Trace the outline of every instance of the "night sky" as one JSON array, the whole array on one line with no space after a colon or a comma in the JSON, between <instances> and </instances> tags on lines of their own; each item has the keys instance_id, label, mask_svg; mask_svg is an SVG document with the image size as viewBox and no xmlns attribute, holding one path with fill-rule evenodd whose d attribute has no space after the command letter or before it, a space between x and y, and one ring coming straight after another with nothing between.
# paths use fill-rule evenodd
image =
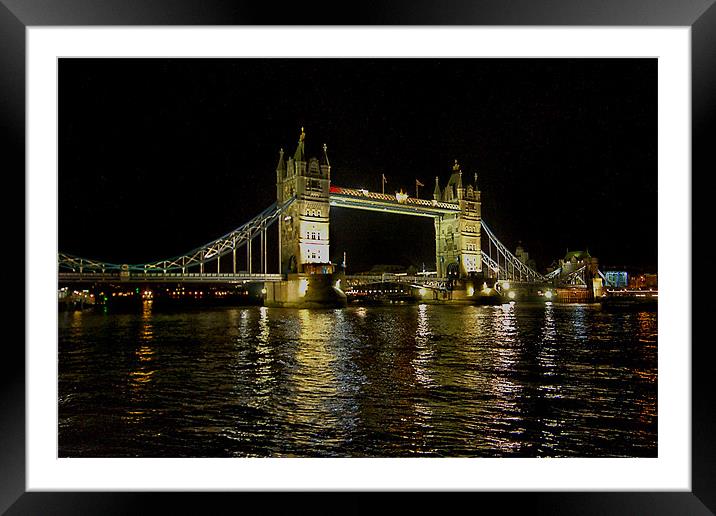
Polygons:
<instances>
[{"instance_id":1,"label":"night sky","mask_svg":"<svg viewBox=\"0 0 716 516\"><path fill-rule=\"evenodd\" d=\"M588 249L603 267L627 265L657 270L657 59L63 59L59 62L59 251L114 263L141 263L175 256L221 236L245 222L275 201L275 168L280 146L293 155L301 128L305 126L307 155L318 156L322 143L328 144L332 184L380 191L381 173L387 176L386 194L402 188L414 195L415 178L425 184L419 197L431 198L436 174L446 184L455 158L461 163L465 180L477 172L482 198L482 216L512 251L520 241L541 270L569 250ZM434 233L431 219L331 208L331 257L338 263L346 250L350 273L368 269L376 263L434 268Z\"/></svg>"}]
</instances>

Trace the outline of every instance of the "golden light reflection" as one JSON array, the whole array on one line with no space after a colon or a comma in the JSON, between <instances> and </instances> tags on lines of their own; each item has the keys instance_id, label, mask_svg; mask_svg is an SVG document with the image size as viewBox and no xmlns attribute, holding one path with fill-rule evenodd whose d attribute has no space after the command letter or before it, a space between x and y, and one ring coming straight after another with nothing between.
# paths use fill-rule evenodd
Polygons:
<instances>
[{"instance_id":1,"label":"golden light reflection","mask_svg":"<svg viewBox=\"0 0 716 516\"><path fill-rule=\"evenodd\" d=\"M657 340L657 320L656 313L652 312L637 312L638 333L638 337L641 342L655 343Z\"/></svg>"},{"instance_id":2,"label":"golden light reflection","mask_svg":"<svg viewBox=\"0 0 716 516\"><path fill-rule=\"evenodd\" d=\"M296 365L291 378L292 389L291 404L295 408L285 415L292 424L303 425L314 430L326 426L334 425L336 415L331 412L331 400L335 400L338 395L337 380L332 365L334 359L328 347L334 332L334 320L330 312L317 312L301 308L298 312L299 326L299 340L295 355Z\"/></svg>"},{"instance_id":3,"label":"golden light reflection","mask_svg":"<svg viewBox=\"0 0 716 516\"><path fill-rule=\"evenodd\" d=\"M431 339L432 333L429 324L427 310L428 312L428 305L422 304L418 306L417 321L417 325L415 337L415 342L417 354L412 363L415 372L415 376L418 383L426 387L435 383L430 373L431 369L429 366L433 359L435 352L431 344Z\"/></svg>"},{"instance_id":4,"label":"golden light reflection","mask_svg":"<svg viewBox=\"0 0 716 516\"><path fill-rule=\"evenodd\" d=\"M135 354L141 362L147 362L153 359L154 352L151 347L146 345L142 345L139 349L135 351Z\"/></svg>"},{"instance_id":5,"label":"golden light reflection","mask_svg":"<svg viewBox=\"0 0 716 516\"><path fill-rule=\"evenodd\" d=\"M139 387L139 384L144 384L148 383L152 380L152 376L155 374L155 370L148 371L143 368L135 371L130 372L130 378L132 381L134 387Z\"/></svg>"},{"instance_id":6,"label":"golden light reflection","mask_svg":"<svg viewBox=\"0 0 716 516\"><path fill-rule=\"evenodd\" d=\"M490 379L489 388L494 397L494 406L504 415L502 419L503 424L516 427L512 433L520 430L523 419L521 401L525 385L512 380L510 376L519 365L520 357L518 329L514 304L504 304L494 309L493 316L495 318L494 337L499 343L492 355L495 372ZM504 435L500 432L490 437L494 447L505 452L515 451L521 447L521 443L515 439L513 435Z\"/></svg>"},{"instance_id":7,"label":"golden light reflection","mask_svg":"<svg viewBox=\"0 0 716 516\"><path fill-rule=\"evenodd\" d=\"M142 305L142 309L141 322L142 324L140 337L142 341L152 340L153 336L152 313L152 301L144 301Z\"/></svg>"},{"instance_id":8,"label":"golden light reflection","mask_svg":"<svg viewBox=\"0 0 716 516\"><path fill-rule=\"evenodd\" d=\"M273 377L272 370L273 361L272 350L270 344L271 335L270 328L270 309L266 307L259 307L258 332L255 351L257 355L256 360L256 383L260 386L268 386L271 382Z\"/></svg>"},{"instance_id":9,"label":"golden light reflection","mask_svg":"<svg viewBox=\"0 0 716 516\"><path fill-rule=\"evenodd\" d=\"M411 362L414 372L416 382L424 388L434 387L436 382L433 376L434 370L432 366L434 359L435 352L432 341L432 333L429 322L428 313L428 305L422 304L418 306L417 319L417 324L415 336L416 356ZM427 403L420 398L416 400L413 412L416 417L416 424L425 431L429 432L432 427L433 412L428 403Z\"/></svg>"},{"instance_id":10,"label":"golden light reflection","mask_svg":"<svg viewBox=\"0 0 716 516\"><path fill-rule=\"evenodd\" d=\"M70 327L74 329L81 327L82 323L82 311L78 310L76 310L71 312L71 316Z\"/></svg>"},{"instance_id":11,"label":"golden light reflection","mask_svg":"<svg viewBox=\"0 0 716 516\"><path fill-rule=\"evenodd\" d=\"M144 301L142 306L141 323L139 338L140 341L139 346L134 352L135 356L138 360L139 367L135 370L129 372L130 386L133 390L142 388L147 384L151 382L156 371L150 367L154 357L154 350L151 345L154 337L154 333L152 321L152 301Z\"/></svg>"},{"instance_id":12,"label":"golden light reflection","mask_svg":"<svg viewBox=\"0 0 716 516\"><path fill-rule=\"evenodd\" d=\"M554 345L557 345L557 334L554 313L554 308L551 303L545 306L544 319L542 329L542 338L537 353L536 358L537 364L543 368L542 374L546 376L552 376L556 374L555 370L557 365Z\"/></svg>"},{"instance_id":13,"label":"golden light reflection","mask_svg":"<svg viewBox=\"0 0 716 516\"><path fill-rule=\"evenodd\" d=\"M258 337L260 342L265 345L268 345L270 336L269 321L269 308L262 306L259 310L260 314L259 319L259 333Z\"/></svg>"},{"instance_id":14,"label":"golden light reflection","mask_svg":"<svg viewBox=\"0 0 716 516\"><path fill-rule=\"evenodd\" d=\"M551 343L556 342L557 336L554 313L554 306L550 303L545 305L543 329L543 341Z\"/></svg>"}]
</instances>

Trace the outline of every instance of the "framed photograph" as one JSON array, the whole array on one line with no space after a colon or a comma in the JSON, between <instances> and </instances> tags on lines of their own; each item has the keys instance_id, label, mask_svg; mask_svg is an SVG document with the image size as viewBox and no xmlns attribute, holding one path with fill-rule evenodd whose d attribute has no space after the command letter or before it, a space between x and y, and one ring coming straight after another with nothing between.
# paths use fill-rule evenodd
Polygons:
<instances>
[{"instance_id":1,"label":"framed photograph","mask_svg":"<svg viewBox=\"0 0 716 516\"><path fill-rule=\"evenodd\" d=\"M716 9L711 5L549 5L549 9L455 6L449 12L398 5L391 11L359 12L352 27L328 10L312 16L192 4L114 6L105 10L71 1L47 4L5 1L0 5L3 111L10 170L6 191L26 191L24 234L16 223L18 207L6 203L7 242L23 242L24 286L10 273L9 291L25 291L25 339L5 363L2 462L6 475L0 507L9 514L70 513L80 504L92 512L124 512L156 492L347 491L463 491L496 501L520 491L523 503L552 503L562 512L711 514L715 506L716 455L709 439L713 412L707 393L709 350L692 344L691 256L693 168L713 168L708 135L713 126Z\"/></svg>"}]
</instances>

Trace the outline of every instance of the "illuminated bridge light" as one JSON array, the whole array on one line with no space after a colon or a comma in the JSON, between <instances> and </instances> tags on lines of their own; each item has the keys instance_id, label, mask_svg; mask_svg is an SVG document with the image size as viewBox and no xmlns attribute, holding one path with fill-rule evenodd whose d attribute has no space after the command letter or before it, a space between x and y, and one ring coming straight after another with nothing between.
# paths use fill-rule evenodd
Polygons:
<instances>
[{"instance_id":1,"label":"illuminated bridge light","mask_svg":"<svg viewBox=\"0 0 716 516\"><path fill-rule=\"evenodd\" d=\"M308 281L305 279L301 279L299 283L299 294L301 297L305 296L308 288Z\"/></svg>"}]
</instances>

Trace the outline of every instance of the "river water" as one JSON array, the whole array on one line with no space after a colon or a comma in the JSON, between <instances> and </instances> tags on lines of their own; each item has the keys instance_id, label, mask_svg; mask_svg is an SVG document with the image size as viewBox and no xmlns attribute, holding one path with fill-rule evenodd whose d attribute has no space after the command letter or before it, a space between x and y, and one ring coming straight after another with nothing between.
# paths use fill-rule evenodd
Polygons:
<instances>
[{"instance_id":1,"label":"river water","mask_svg":"<svg viewBox=\"0 0 716 516\"><path fill-rule=\"evenodd\" d=\"M59 457L406 457L410 456L523 457L655 457L657 453L657 312L607 313L597 305L495 306L420 305L313 310L243 307L159 313L147 302L140 313L59 312Z\"/></svg>"}]
</instances>

